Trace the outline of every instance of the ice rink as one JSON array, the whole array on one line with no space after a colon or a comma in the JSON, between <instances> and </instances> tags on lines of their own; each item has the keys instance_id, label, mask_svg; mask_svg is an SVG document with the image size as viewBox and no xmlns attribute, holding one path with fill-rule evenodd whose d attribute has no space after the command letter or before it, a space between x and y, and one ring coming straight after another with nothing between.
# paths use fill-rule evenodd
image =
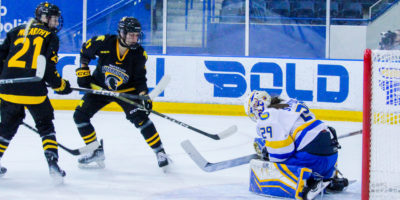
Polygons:
<instances>
[{"instance_id":1,"label":"ice rink","mask_svg":"<svg viewBox=\"0 0 400 200\"><path fill-rule=\"evenodd\" d=\"M5 200L72 200L122 200L135 199L158 200L192 200L196 199L203 200L276 199L256 195L249 192L249 164L210 173L201 171L183 150L180 145L183 140L189 139L205 158L211 162L216 162L254 153L252 142L255 135L255 124L247 117L168 114L170 116L207 132L217 133L234 124L238 125L238 132L230 137L219 141L213 140L155 115L151 117L160 135L166 151L170 156L173 162L168 173L163 173L157 165L155 155L145 142L138 129L126 119L122 112L100 112L95 115L92 122L96 129L98 138L103 138L106 158L106 168L99 170L82 170L77 167L77 157L69 154L59 148L60 159L59 164L67 173L63 185L54 186L51 182L43 152L40 137L30 130L21 126L1 161L2 165L8 168L7 174L0 179L0 199ZM347 191L341 194L325 195L324 199L336 199L341 200L360 199L361 183L361 148L362 140L361 135L340 139L342 148L339 154L339 167L344 175L350 180L357 180L355 184L350 185ZM71 148L78 148L85 145L80 137L72 118L73 111L56 111L55 122L58 142ZM339 122L326 122L337 129L338 135L361 129L361 123ZM25 122L34 126L32 118L28 113Z\"/></svg>"}]
</instances>

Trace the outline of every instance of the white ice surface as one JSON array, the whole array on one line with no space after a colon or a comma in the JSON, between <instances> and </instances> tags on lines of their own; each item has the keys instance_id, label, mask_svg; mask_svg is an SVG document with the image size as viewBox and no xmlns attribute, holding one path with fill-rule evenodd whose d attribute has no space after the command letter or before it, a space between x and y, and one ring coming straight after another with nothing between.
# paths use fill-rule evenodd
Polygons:
<instances>
[{"instance_id":1,"label":"white ice surface","mask_svg":"<svg viewBox=\"0 0 400 200\"><path fill-rule=\"evenodd\" d=\"M98 112L92 120L99 138L103 138L106 158L106 168L101 170L82 170L77 167L77 157L71 155L60 149L59 151L60 159L59 164L67 173L63 185L54 186L51 182L46 161L44 157L40 138L33 132L21 125L0 163L9 169L7 174L0 179L0 200L7 200L90 200L114 200L142 199L151 200L180 199L184 200L191 199L206 200L210 199L227 200L249 199L253 200L262 199L276 199L256 195L249 192L249 166L245 165L220 171L209 173L200 170L180 146L180 142L186 139L191 140L205 158L211 162L216 162L253 153L252 141L255 136L255 123L245 117L168 114L170 116L204 131L211 133L217 133L234 124L238 125L238 132L231 137L218 141L211 139L157 116L150 116L160 135L165 149L173 161L169 173L164 173L158 168L155 155L152 150L148 147L139 131L127 120L122 112ZM344 175L351 180L358 180L351 185L345 193L332 195L325 195L324 199L338 199L342 200L355 199L360 199L361 161L361 136L357 135L339 140L342 146L339 156L339 167ZM80 137L72 118L73 111L56 111L54 121L57 133L58 142L70 148L78 148L85 145ZM361 123L339 122L326 122L336 128L339 135L361 129ZM31 117L27 111L26 123L34 125Z\"/></svg>"}]
</instances>

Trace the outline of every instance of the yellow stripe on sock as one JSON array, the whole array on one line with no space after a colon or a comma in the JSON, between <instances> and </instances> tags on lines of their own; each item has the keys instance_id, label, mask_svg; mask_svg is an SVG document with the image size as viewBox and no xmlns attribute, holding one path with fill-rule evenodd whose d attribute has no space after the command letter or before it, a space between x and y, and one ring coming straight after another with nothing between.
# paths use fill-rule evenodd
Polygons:
<instances>
[{"instance_id":1,"label":"yellow stripe on sock","mask_svg":"<svg viewBox=\"0 0 400 200\"><path fill-rule=\"evenodd\" d=\"M85 136L81 138L86 139L91 137L97 133L94 131L92 133L86 136Z\"/></svg>"},{"instance_id":2,"label":"yellow stripe on sock","mask_svg":"<svg viewBox=\"0 0 400 200\"><path fill-rule=\"evenodd\" d=\"M50 148L54 149L58 149L58 146L52 145L47 145L42 148L45 150L46 150Z\"/></svg>"},{"instance_id":3,"label":"yellow stripe on sock","mask_svg":"<svg viewBox=\"0 0 400 200\"><path fill-rule=\"evenodd\" d=\"M0 147L5 149L9 148L7 146L0 144Z\"/></svg>"},{"instance_id":4,"label":"yellow stripe on sock","mask_svg":"<svg viewBox=\"0 0 400 200\"><path fill-rule=\"evenodd\" d=\"M150 143L149 142L149 146L152 146L160 140L160 137L157 138L157 139Z\"/></svg>"},{"instance_id":5,"label":"yellow stripe on sock","mask_svg":"<svg viewBox=\"0 0 400 200\"><path fill-rule=\"evenodd\" d=\"M47 144L45 143L50 143L58 145L59 144L55 141L50 139L47 139L43 141L42 144L43 145Z\"/></svg>"},{"instance_id":6,"label":"yellow stripe on sock","mask_svg":"<svg viewBox=\"0 0 400 200\"><path fill-rule=\"evenodd\" d=\"M159 135L157 131L153 136L146 140L147 144L149 142Z\"/></svg>"},{"instance_id":7,"label":"yellow stripe on sock","mask_svg":"<svg viewBox=\"0 0 400 200\"><path fill-rule=\"evenodd\" d=\"M86 144L87 144L93 141L97 138L95 135L94 137L90 139L84 140Z\"/></svg>"}]
</instances>

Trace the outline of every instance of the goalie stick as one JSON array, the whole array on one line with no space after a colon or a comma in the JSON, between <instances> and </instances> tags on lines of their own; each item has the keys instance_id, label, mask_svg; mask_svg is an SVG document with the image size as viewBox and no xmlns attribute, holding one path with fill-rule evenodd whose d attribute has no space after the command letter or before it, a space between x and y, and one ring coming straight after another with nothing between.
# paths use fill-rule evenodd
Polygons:
<instances>
[{"instance_id":1,"label":"goalie stick","mask_svg":"<svg viewBox=\"0 0 400 200\"><path fill-rule=\"evenodd\" d=\"M211 163L204 158L193 145L189 140L184 140L186 141L181 142L181 146L190 157L196 164L198 167L204 171L208 172L212 172L228 168L230 168L238 166L249 163L252 159L255 159L260 157L256 154L252 154L245 156L240 157L229 160L222 161L214 163ZM357 131L351 132L344 135L338 137L338 139L353 136L362 133L362 129Z\"/></svg>"},{"instance_id":2,"label":"goalie stick","mask_svg":"<svg viewBox=\"0 0 400 200\"><path fill-rule=\"evenodd\" d=\"M362 134L362 130L358 130L358 131L351 132L340 136L338 136L338 139L344 138L360 134Z\"/></svg>"},{"instance_id":3,"label":"goalie stick","mask_svg":"<svg viewBox=\"0 0 400 200\"><path fill-rule=\"evenodd\" d=\"M58 146L60 147L69 153L73 155L80 155L92 152L99 147L99 144L94 142L90 144L80 148L76 149L71 149L66 147L60 143L58 141ZM22 122L22 126L23 125L34 132L38 134L39 134L38 130L28 124L24 122ZM101 145L103 143L102 138L100 141Z\"/></svg>"},{"instance_id":4,"label":"goalie stick","mask_svg":"<svg viewBox=\"0 0 400 200\"><path fill-rule=\"evenodd\" d=\"M36 82L41 81L44 75L46 67L46 60L45 56L41 55L40 54L37 58L37 65L36 73L34 77L15 78L11 79L1 79L0 81L0 85L3 84L8 84L21 83Z\"/></svg>"}]
</instances>

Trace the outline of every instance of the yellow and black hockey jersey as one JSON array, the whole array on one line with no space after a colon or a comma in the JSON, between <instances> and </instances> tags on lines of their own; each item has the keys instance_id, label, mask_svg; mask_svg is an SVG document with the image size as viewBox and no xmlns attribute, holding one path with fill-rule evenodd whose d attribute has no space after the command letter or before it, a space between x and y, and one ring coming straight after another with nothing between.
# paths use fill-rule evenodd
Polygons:
<instances>
[{"instance_id":1,"label":"yellow and black hockey jersey","mask_svg":"<svg viewBox=\"0 0 400 200\"><path fill-rule=\"evenodd\" d=\"M31 77L35 76L36 70L36 62L37 58L40 54L46 56L46 70L43 80L38 82L20 83L0 85L0 98L10 102L21 104L38 104L44 101L47 95L46 81L51 87L56 88L61 87L62 83L62 79L57 71L55 66L58 61L59 40L57 35L41 23L33 23L30 28L25 39L25 25L18 26L8 32L6 38L0 48L0 79Z\"/></svg>"},{"instance_id":2,"label":"yellow and black hockey jersey","mask_svg":"<svg viewBox=\"0 0 400 200\"><path fill-rule=\"evenodd\" d=\"M100 35L92 38L82 45L81 54L81 63L88 64L90 60L95 59L98 55L98 62L95 70L92 75L92 82L105 89L113 91L129 93L139 93L143 91L148 91L145 64L147 60L147 55L145 50L141 46L134 50L129 49L122 55L120 54L118 46L118 39L116 35Z\"/></svg>"}]
</instances>

